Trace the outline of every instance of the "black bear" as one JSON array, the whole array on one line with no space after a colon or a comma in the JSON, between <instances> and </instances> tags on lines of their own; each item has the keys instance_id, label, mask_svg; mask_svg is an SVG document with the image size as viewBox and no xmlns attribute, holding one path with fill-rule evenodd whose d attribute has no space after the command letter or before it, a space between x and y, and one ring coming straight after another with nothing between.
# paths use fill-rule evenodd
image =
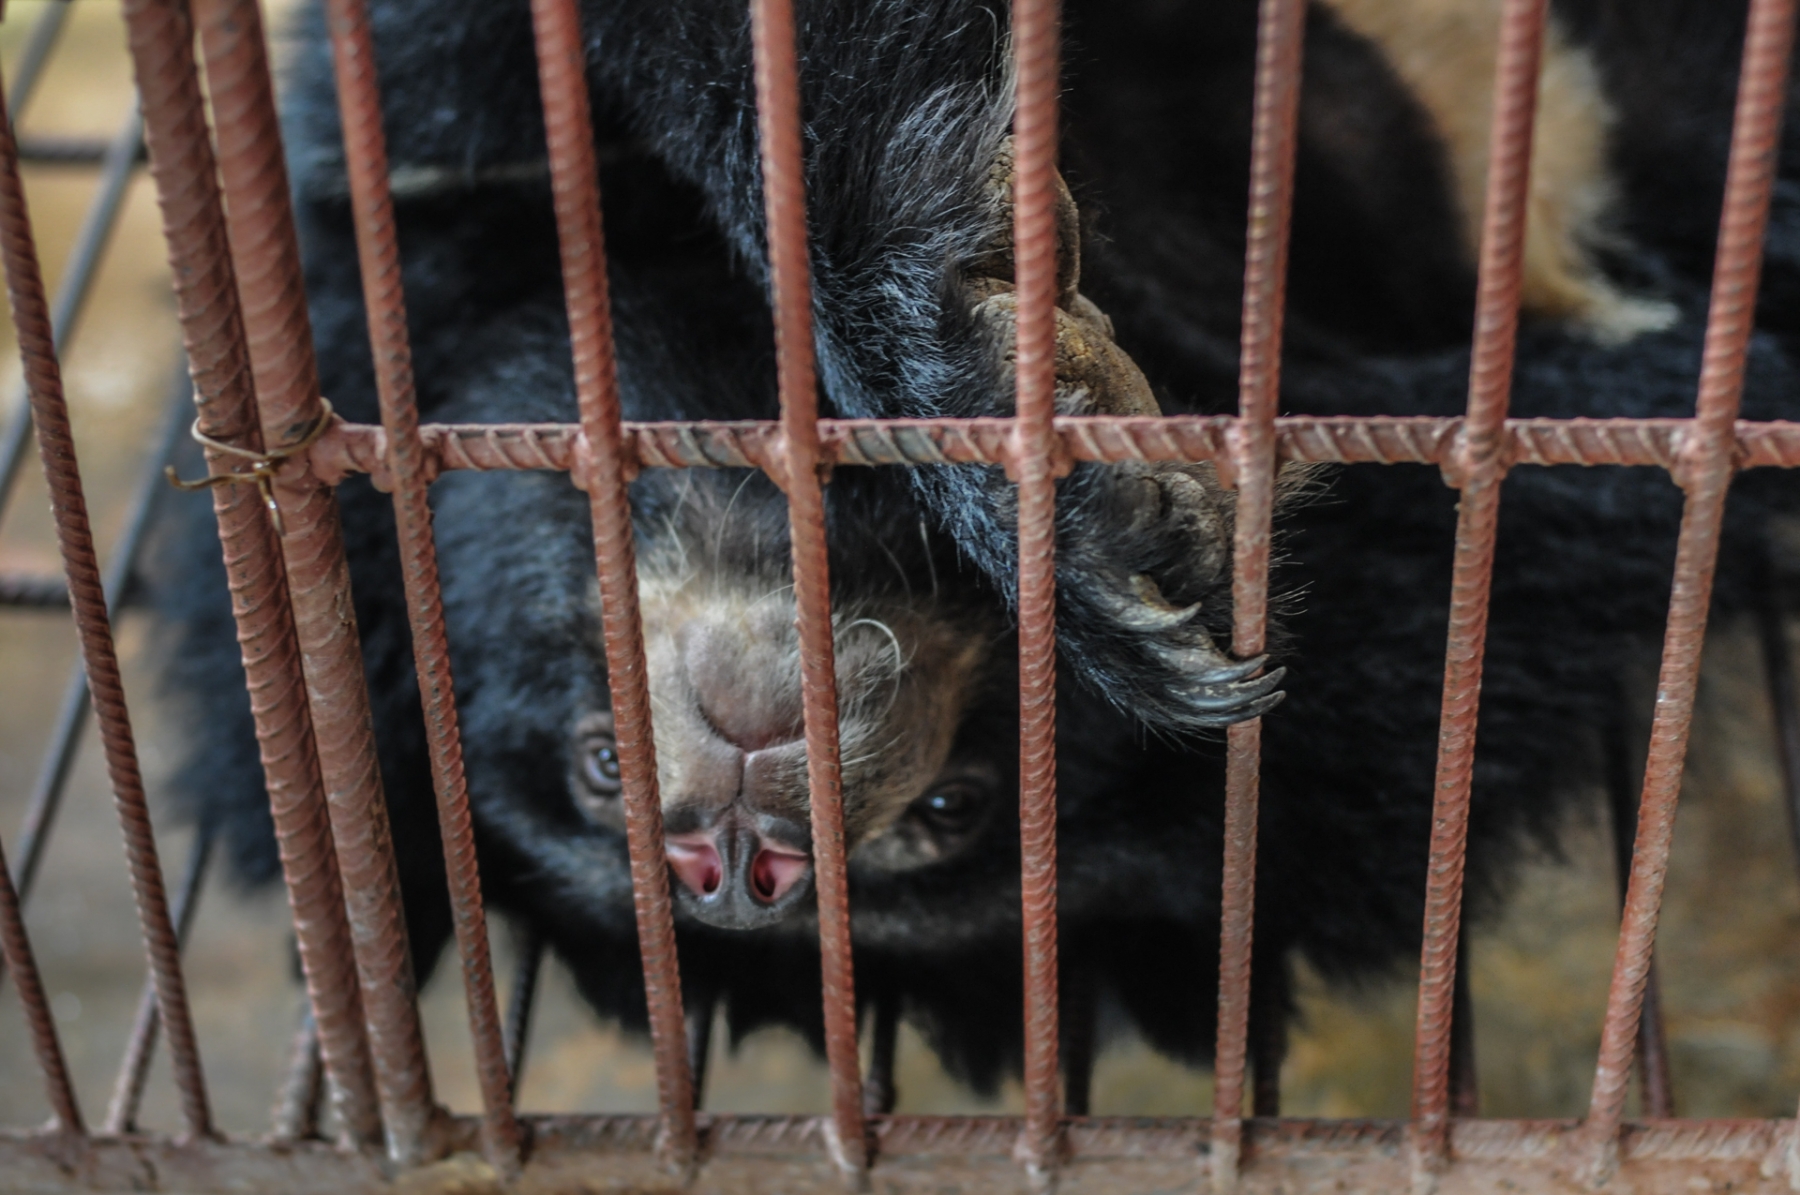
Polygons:
<instances>
[{"instance_id":1,"label":"black bear","mask_svg":"<svg viewBox=\"0 0 1800 1195\"><path fill-rule=\"evenodd\" d=\"M1217 727L1261 713L1266 720L1257 937L1265 1001L1297 951L1331 977L1365 974L1418 949L1455 501L1434 470L1404 466L1293 474L1279 528L1277 666L1227 657L1232 498L1210 465L1082 465L1058 485L1059 877L1066 982L1122 1010L1159 1049L1204 1060L1214 1026L1222 805ZM859 997L912 1016L956 1073L983 1087L1016 1065L1020 1050L1012 496L997 468L838 469L827 491ZM797 6L822 409L843 416L964 416L1009 412L1012 313L1007 8L992 0L863 0ZM687 994L697 1008L723 1000L735 1032L777 1021L819 1037L819 993L785 501L766 477L726 470L648 471L632 485L656 737ZM1626 16L1605 0L1558 0L1549 44L1515 414L1691 414L1743 5L1669 0ZM1226 412L1234 407L1255 3L1066 3L1063 192L1059 209L1058 404L1066 413ZM1465 17L1423 57L1409 0L1329 0L1308 13L1283 411L1314 414L1459 414L1465 402L1493 5L1425 6ZM643 1012L585 500L562 476L449 474L433 492L470 787L489 901L544 933L598 1009L641 1026ZM623 400L629 419L772 419L776 410L746 5L736 0L583 0ZM436 422L568 421L575 409L529 14L525 0L378 0L372 5L421 407ZM1497 896L1518 845L1550 830L1619 701L1620 676L1659 642L1681 494L1654 469L1518 469L1506 483L1482 709L1470 870L1475 905ZM389 502L359 479L342 488L346 530L415 960L428 969L450 930ZM197 710L184 807L225 830L246 879L278 872L217 557L197 502L162 591L173 684ZM376 411L325 30L316 7L299 19L286 122L324 390L347 419L374 422ZM1773 419L1799 406L1788 356L1800 246L1788 150L1744 412ZM1800 498L1789 478L1747 475L1734 494L1720 574L1720 605L1743 606L1773 517Z\"/></svg>"}]
</instances>

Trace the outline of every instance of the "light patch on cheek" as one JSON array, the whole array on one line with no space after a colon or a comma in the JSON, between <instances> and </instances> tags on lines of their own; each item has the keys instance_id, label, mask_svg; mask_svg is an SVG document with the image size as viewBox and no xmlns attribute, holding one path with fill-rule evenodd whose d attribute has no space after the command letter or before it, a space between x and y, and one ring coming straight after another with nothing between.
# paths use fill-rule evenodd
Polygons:
<instances>
[{"instance_id":1,"label":"light patch on cheek","mask_svg":"<svg viewBox=\"0 0 1800 1195\"><path fill-rule=\"evenodd\" d=\"M879 676L856 701L842 702L843 770L846 795L846 833L854 844L867 841L889 830L943 769L987 654L986 637L933 619L929 613L908 610L891 612L884 626L905 648L904 668L893 680Z\"/></svg>"},{"instance_id":2,"label":"light patch on cheek","mask_svg":"<svg viewBox=\"0 0 1800 1195\"><path fill-rule=\"evenodd\" d=\"M1571 45L1553 18L1546 30L1534 130L1528 217L1521 302L1527 310L1576 322L1602 343L1621 343L1641 333L1668 327L1677 315L1672 305L1622 293L1598 266L1594 251L1618 240L1610 228L1617 194L1607 166L1607 143L1614 116L1597 68L1587 51ZM1501 0L1324 0L1350 28L1379 47L1391 67L1431 116L1447 150L1470 261L1478 253L1484 207Z\"/></svg>"}]
</instances>

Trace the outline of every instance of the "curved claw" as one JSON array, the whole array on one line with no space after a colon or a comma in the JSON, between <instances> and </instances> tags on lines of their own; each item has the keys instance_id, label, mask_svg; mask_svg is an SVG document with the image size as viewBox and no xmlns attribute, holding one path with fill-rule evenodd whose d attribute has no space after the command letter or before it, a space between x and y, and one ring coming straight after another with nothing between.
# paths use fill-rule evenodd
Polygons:
<instances>
[{"instance_id":1,"label":"curved claw","mask_svg":"<svg viewBox=\"0 0 1800 1195\"><path fill-rule=\"evenodd\" d=\"M1285 668L1279 668L1254 679L1215 684L1198 683L1184 687L1179 693L1183 703L1198 714L1231 713L1275 692L1285 674Z\"/></svg>"},{"instance_id":2,"label":"curved claw","mask_svg":"<svg viewBox=\"0 0 1800 1195\"><path fill-rule=\"evenodd\" d=\"M1263 716L1280 704L1286 697L1285 691L1278 691L1268 694L1245 706L1217 714L1197 716L1191 720L1191 725L1197 728L1213 729L1225 727L1240 722Z\"/></svg>"},{"instance_id":3,"label":"curved claw","mask_svg":"<svg viewBox=\"0 0 1800 1195\"><path fill-rule=\"evenodd\" d=\"M1215 654L1221 662L1210 671L1202 673L1195 678L1195 685L1211 686L1238 682L1254 676L1267 662L1268 656L1264 654L1245 660L1234 660ZM1286 672L1283 667L1270 675L1280 675Z\"/></svg>"}]
</instances>

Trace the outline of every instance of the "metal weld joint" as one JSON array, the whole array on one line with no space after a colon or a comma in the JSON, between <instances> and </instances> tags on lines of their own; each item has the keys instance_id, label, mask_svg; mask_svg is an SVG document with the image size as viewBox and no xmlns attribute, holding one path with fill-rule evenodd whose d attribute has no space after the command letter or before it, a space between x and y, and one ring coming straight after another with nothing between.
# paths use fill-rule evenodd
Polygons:
<instances>
[{"instance_id":1,"label":"metal weld joint","mask_svg":"<svg viewBox=\"0 0 1800 1195\"><path fill-rule=\"evenodd\" d=\"M585 431L580 431L574 438L573 457L570 475L572 484L585 493L595 493L592 484L599 464L591 442ZM641 471L640 461L635 451L621 451L618 457L618 467L623 483L628 486L637 479ZM426 453L428 459L438 460L438 454ZM777 484L781 485L781 479L776 477Z\"/></svg>"},{"instance_id":2,"label":"metal weld joint","mask_svg":"<svg viewBox=\"0 0 1800 1195\"><path fill-rule=\"evenodd\" d=\"M1450 446L1441 459L1440 470L1446 485L1459 491L1502 480L1514 462L1516 443L1503 427L1488 429L1473 429L1470 420L1458 420Z\"/></svg>"},{"instance_id":3,"label":"metal weld joint","mask_svg":"<svg viewBox=\"0 0 1800 1195\"><path fill-rule=\"evenodd\" d=\"M1000 462L1009 481L1019 485L1026 476L1025 470L1038 455L1030 446L1030 434L1023 420L1013 420L1013 426L1006 436L1000 454ZM1076 462L1070 448L1066 433L1061 429L1052 428L1049 433L1047 448L1043 455L1051 480L1060 480L1072 472Z\"/></svg>"}]
</instances>

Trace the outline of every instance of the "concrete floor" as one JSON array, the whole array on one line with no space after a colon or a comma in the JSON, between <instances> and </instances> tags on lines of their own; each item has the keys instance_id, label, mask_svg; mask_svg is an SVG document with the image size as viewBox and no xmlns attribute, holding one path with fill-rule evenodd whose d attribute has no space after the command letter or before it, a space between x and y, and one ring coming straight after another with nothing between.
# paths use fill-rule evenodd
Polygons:
<instances>
[{"instance_id":1,"label":"concrete floor","mask_svg":"<svg viewBox=\"0 0 1800 1195\"><path fill-rule=\"evenodd\" d=\"M1753 640L1729 629L1710 644L1687 796L1680 818L1660 948L1679 1111L1685 1115L1792 1115L1800 1081L1800 898ZM1504 919L1474 931L1472 960L1483 1111L1504 1116L1576 1115L1585 1107L1616 928L1614 877L1604 821L1596 814L1571 826L1562 855L1530 866ZM89 1119L101 1117L144 972L105 776L91 741L84 749L27 918ZM153 194L139 179L65 370L81 458L103 552L118 533L130 485L158 421L177 341ZM264 1129L299 1001L288 973L284 902L278 892L244 893L216 884L206 890L186 966L216 1114L228 1131ZM1413 1004L1409 975L1357 992L1328 992L1310 980L1284 1081L1288 1112L1303 1115L1401 1115L1408 1105ZM591 1018L554 965L546 976L521 1103L531 1111L627 1111L653 1108L654 1082L648 1049ZM0 611L0 831L10 848L74 654L67 614ZM22 120L27 132L110 136L127 109L130 76L115 4L80 3L40 96ZM770 1032L717 1060L706 1102L720 1111L825 1111L828 1095L823 1068L791 1038ZM1210 1078L1163 1061L1129 1038L1107 1048L1095 1079L1095 1112L1192 1114L1210 1110ZM425 992L425 1018L439 1096L454 1109L471 1112L478 1105L456 968L443 968ZM53 286L93 185L91 172L36 166L27 177L41 250ZM0 1125L34 1124L48 1114L11 984L0 987ZM0 527L0 570L57 569L41 478L32 462ZM143 659L147 626L128 614L119 637L152 799L167 768L169 739ZM1017 1089L985 1102L956 1087L910 1033L901 1050L901 1111L938 1112L1017 1109ZM0 33L0 62L10 66L43 0L12 0ZM172 1084L159 1061L141 1120L154 1128L176 1125ZM0 326L0 418L11 409L18 371L9 329ZM187 849L185 832L161 826L164 867L176 874ZM496 932L503 989L510 973L510 942Z\"/></svg>"}]
</instances>

